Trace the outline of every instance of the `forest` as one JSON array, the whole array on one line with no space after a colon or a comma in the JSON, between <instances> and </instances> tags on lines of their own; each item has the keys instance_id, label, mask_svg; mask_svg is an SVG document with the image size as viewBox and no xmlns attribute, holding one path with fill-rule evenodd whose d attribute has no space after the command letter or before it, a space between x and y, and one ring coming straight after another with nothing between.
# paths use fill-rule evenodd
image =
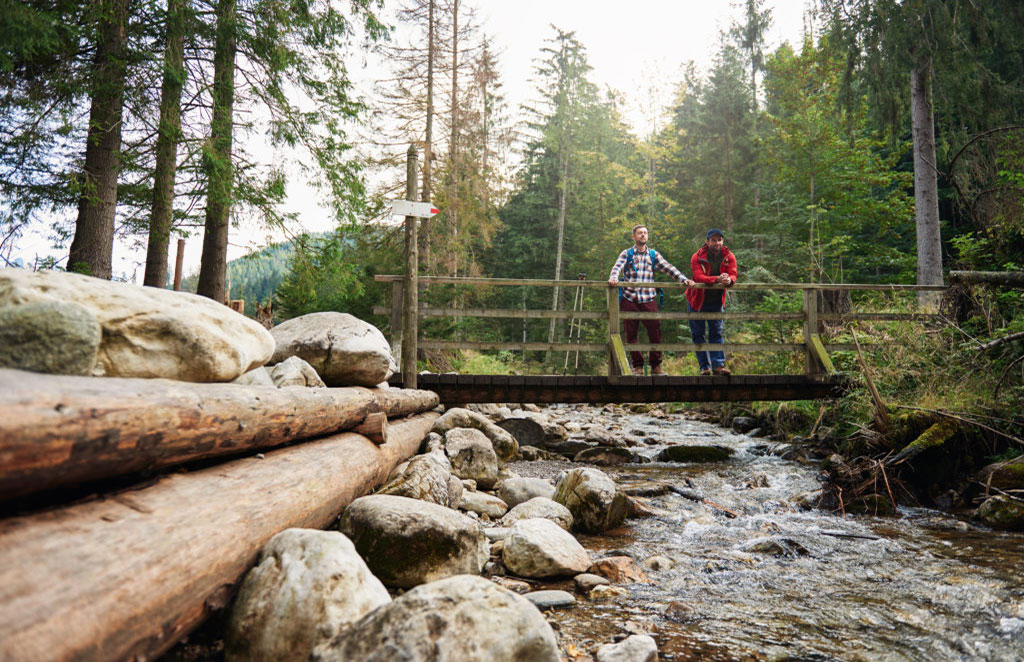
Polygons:
<instances>
[{"instance_id":1,"label":"forest","mask_svg":"<svg viewBox=\"0 0 1024 662\"><path fill-rule=\"evenodd\" d=\"M552 26L533 73L536 104L512 109L504 96L500 56L468 3L457 0L401 0L395 14L405 36L397 39L383 19L383 0L101 0L15 0L4 3L0 79L0 257L7 262L27 228L44 223L67 257L47 265L110 279L114 242L146 246L145 285L168 287L168 248L176 236L203 235L202 263L193 290L214 299L245 298L248 314L272 300L276 320L320 310L348 311L387 330L389 322L371 310L390 301L390 291L372 277L403 270L403 229L385 222L387 202L403 192L405 146L418 147L420 196L443 212L419 225L421 275L604 280L636 223L649 226L652 246L685 272L708 228L722 228L745 282L944 284L948 270L1019 271L1024 260L1024 6L1019 0L816 0L808 3L803 40L768 48L772 11L763 0L737 1L707 71L689 62L652 130L640 136L623 118L624 92L595 85L587 50L570 26ZM824 429L851 453L883 453L890 438L917 436L949 411L968 421L956 433L971 443L971 462L1020 453L1024 391L1021 291L980 287L949 291L943 300L876 295L868 302L899 310L939 310L947 322L930 329L904 322L829 329L841 341L856 331L875 346L863 363L848 351L834 357L840 370L870 371L894 414L901 405L934 412L902 410L899 432L878 430L879 406L859 390L821 417L814 403L751 405L751 410L793 430ZM318 187L334 215L334 231L309 234L281 207L294 174L252 151L257 142L300 155L300 177ZM489 289L447 286L428 289L422 297L431 305L571 308L572 291ZM423 357L423 369L545 373L561 367L562 356L434 352ZM456 317L424 325L433 338L565 338L568 328ZM283 231L293 240L227 265L227 243L243 217ZM370 94L356 91L347 65L372 48L391 65ZM799 301L771 291L732 299L733 310L799 311ZM795 358L753 354L735 359L740 372L769 373L798 369ZM731 325L733 338L779 338L791 332L763 323ZM697 374L693 357L676 356L667 362L673 374ZM582 369L600 375L604 356L590 356Z\"/></svg>"}]
</instances>

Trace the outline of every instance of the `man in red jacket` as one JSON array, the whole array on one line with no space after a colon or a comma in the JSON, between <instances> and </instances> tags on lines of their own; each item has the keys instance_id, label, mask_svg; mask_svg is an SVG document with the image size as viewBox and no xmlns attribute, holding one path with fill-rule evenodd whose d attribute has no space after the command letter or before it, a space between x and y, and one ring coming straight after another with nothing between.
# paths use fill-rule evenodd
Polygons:
<instances>
[{"instance_id":1,"label":"man in red jacket","mask_svg":"<svg viewBox=\"0 0 1024 662\"><path fill-rule=\"evenodd\" d=\"M712 229L707 232L705 244L691 258L692 280L697 283L728 287L737 281L737 263L735 257L724 244L724 235L721 230ZM688 288L686 292L689 312L723 312L727 292L722 288L720 298L718 290ZM715 320L689 320L692 342L696 344L723 344L723 319ZM725 351L696 351L698 363L702 375L728 375L732 372L725 366ZM705 324L707 328L707 340L705 340Z\"/></svg>"}]
</instances>

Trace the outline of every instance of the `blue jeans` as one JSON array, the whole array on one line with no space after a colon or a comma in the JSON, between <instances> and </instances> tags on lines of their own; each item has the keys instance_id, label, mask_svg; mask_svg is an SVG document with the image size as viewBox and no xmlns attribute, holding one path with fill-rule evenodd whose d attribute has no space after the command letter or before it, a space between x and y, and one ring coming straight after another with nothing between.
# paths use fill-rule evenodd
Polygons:
<instances>
[{"instance_id":1,"label":"blue jeans","mask_svg":"<svg viewBox=\"0 0 1024 662\"><path fill-rule=\"evenodd\" d=\"M702 344L706 342L712 344L723 344L723 319L715 320L688 320L693 344ZM696 354L700 371L725 366L725 351L697 351ZM722 303L718 298L708 296L705 300L700 311L696 311L692 306L688 304L688 311L705 313L712 312L722 312L723 308ZM707 339L705 335L705 326L707 330Z\"/></svg>"}]
</instances>

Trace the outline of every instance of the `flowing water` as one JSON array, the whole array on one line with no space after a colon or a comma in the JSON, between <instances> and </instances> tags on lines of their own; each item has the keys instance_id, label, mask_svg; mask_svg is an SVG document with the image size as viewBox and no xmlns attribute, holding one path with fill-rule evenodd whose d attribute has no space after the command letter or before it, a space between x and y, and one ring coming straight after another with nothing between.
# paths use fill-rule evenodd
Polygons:
<instances>
[{"instance_id":1,"label":"flowing water","mask_svg":"<svg viewBox=\"0 0 1024 662\"><path fill-rule=\"evenodd\" d=\"M901 509L898 517L843 516L801 508L821 486L819 467L765 455L765 442L678 415L600 414L594 408L550 409L552 418L620 428L622 433L649 440L638 451L651 458L666 444L721 445L736 451L728 462L699 464L632 464L604 469L623 489L642 490L665 484L685 488L738 515L668 492L645 500L659 515L627 522L628 526L609 535L579 537L593 557L625 552L640 562L658 554L671 560L671 568L647 571L652 583L627 585L630 595L605 602L580 601L572 608L548 613L572 659L585 659L595 646L629 633L648 632L656 639L662 660L1024 660L1024 535L990 531L940 512L923 509ZM556 462L521 462L512 466L520 475L550 476L572 465Z\"/></svg>"}]
</instances>

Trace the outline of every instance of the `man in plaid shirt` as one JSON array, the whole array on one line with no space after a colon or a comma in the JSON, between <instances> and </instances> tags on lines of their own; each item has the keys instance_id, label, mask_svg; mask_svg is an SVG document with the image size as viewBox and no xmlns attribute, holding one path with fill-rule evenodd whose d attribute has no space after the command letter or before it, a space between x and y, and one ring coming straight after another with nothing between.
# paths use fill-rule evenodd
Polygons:
<instances>
[{"instance_id":1,"label":"man in plaid shirt","mask_svg":"<svg viewBox=\"0 0 1024 662\"><path fill-rule=\"evenodd\" d=\"M681 283L688 284L690 280L656 251L647 247L648 229L643 225L635 225L632 231L634 246L621 252L611 271L608 281L610 285L617 285L620 273L625 281L654 283L654 269L668 274ZM658 312L657 291L654 287L633 288L625 287L621 289L620 311L644 312ZM623 323L626 344L636 344L638 340L638 322L642 322L651 344L661 343L660 319L624 319ZM661 366L662 358L661 352L651 351L648 357L652 375L667 375ZM644 375L643 354L633 350L630 354L633 375Z\"/></svg>"}]
</instances>

